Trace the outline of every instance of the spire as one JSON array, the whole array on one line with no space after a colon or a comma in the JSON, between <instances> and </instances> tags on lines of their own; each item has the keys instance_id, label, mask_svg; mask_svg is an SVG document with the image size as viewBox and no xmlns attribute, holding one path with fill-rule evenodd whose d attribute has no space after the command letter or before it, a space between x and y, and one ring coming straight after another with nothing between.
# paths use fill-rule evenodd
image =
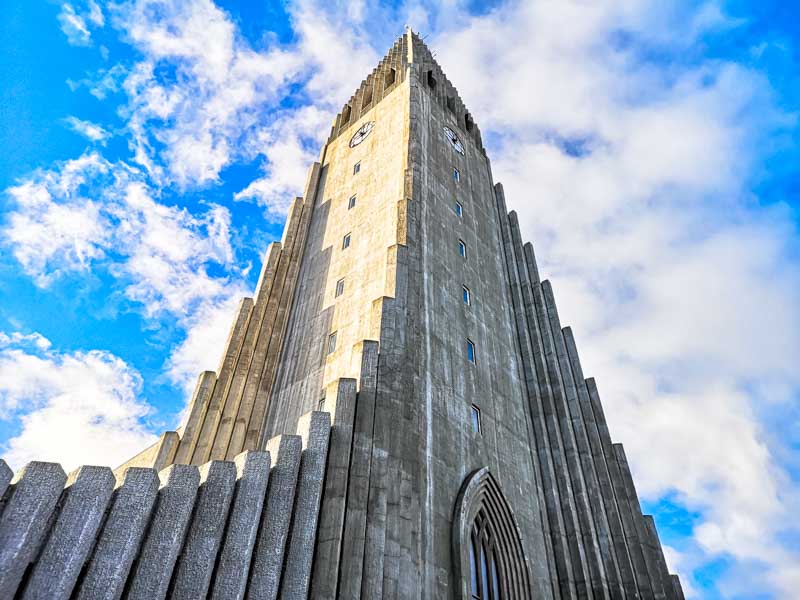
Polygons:
<instances>
[{"instance_id":1,"label":"spire","mask_svg":"<svg viewBox=\"0 0 800 600\"><path fill-rule=\"evenodd\" d=\"M350 127L412 73L437 102L453 115L456 125L466 137L473 137L479 148L483 149L480 132L454 85L450 82L435 59L433 54L418 33L414 32L410 26L406 24L404 34L398 38L385 56L365 79L337 116L334 122L328 142L332 141L341 133Z\"/></svg>"}]
</instances>

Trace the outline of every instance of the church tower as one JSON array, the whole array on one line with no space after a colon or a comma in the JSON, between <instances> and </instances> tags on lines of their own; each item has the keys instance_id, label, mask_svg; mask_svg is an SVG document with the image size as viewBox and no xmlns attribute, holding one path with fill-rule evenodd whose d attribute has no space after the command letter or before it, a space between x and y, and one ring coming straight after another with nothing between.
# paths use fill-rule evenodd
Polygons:
<instances>
[{"instance_id":1,"label":"church tower","mask_svg":"<svg viewBox=\"0 0 800 600\"><path fill-rule=\"evenodd\" d=\"M261 531L241 567L250 597L278 597L251 592L268 570L258 551L266 543L276 556L271 590L282 597L442 599L683 599L678 577L669 575L652 518L642 514L623 448L611 441L594 380L584 378L571 329L561 327L550 282L540 280L532 246L522 241L515 212L508 212L502 186L495 182L477 124L421 39L408 29L340 111L317 161L310 169L304 194L292 203L281 242L270 245L254 297L241 301L218 370L201 373L184 426L116 470L120 477L141 467L224 464L268 449L272 456L272 472L264 511L286 523L275 539ZM225 543L216 540L222 549L212 559L205 591L219 589ZM289 480L295 493L282 505L273 503L273 490ZM186 558L165 578L174 592ZM314 423L324 422L324 443L314 447ZM303 456L289 443L302 429ZM223 517L219 539L232 536Z\"/></svg>"}]
</instances>

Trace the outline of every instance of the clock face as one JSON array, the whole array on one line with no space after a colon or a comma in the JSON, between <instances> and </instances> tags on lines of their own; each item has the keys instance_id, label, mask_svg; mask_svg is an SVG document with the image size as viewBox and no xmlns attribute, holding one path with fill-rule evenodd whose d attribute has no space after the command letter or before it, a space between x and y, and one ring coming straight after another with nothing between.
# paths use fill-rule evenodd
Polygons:
<instances>
[{"instance_id":1,"label":"clock face","mask_svg":"<svg viewBox=\"0 0 800 600\"><path fill-rule=\"evenodd\" d=\"M464 148L462 143L454 131L453 131L448 127L444 125L443 129L446 136L455 150L463 155L464 153Z\"/></svg>"},{"instance_id":2,"label":"clock face","mask_svg":"<svg viewBox=\"0 0 800 600\"><path fill-rule=\"evenodd\" d=\"M374 120L364 124L358 129L349 142L349 146L352 148L361 143L369 134L372 130L375 124Z\"/></svg>"}]
</instances>

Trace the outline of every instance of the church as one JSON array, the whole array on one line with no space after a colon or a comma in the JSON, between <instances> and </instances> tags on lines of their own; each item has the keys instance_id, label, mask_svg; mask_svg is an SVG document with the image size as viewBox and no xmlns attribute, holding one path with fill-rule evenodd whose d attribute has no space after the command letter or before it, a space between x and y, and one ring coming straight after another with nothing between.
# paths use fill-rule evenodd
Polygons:
<instances>
[{"instance_id":1,"label":"church","mask_svg":"<svg viewBox=\"0 0 800 600\"><path fill-rule=\"evenodd\" d=\"M0 484L5 500L0 517L0 596L4 598L287 598L298 599L371 598L453 600L683 599L679 577L669 573L653 519L642 512L624 450L611 440L596 382L583 373L572 329L561 324L551 283L540 279L533 247L522 239L513 202L535 202L534 198L508 199L496 181L476 122L420 37L408 28L342 108L299 196L292 202L281 241L268 246L254 296L241 301L217 370L201 372L183 425L115 470L85 466L68 476L53 463L31 463L15 476L0 463Z\"/></svg>"}]
</instances>

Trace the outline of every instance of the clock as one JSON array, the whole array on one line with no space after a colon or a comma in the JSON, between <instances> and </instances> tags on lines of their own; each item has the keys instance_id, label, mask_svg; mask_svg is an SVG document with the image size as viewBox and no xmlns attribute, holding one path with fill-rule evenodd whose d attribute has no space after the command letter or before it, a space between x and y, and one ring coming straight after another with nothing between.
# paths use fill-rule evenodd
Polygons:
<instances>
[{"instance_id":1,"label":"clock","mask_svg":"<svg viewBox=\"0 0 800 600\"><path fill-rule=\"evenodd\" d=\"M464 156L464 147L462 143L458 137L455 132L448 127L444 125L443 129L446 136L455 150Z\"/></svg>"},{"instance_id":2,"label":"clock","mask_svg":"<svg viewBox=\"0 0 800 600\"><path fill-rule=\"evenodd\" d=\"M358 129L350 140L349 145L351 148L356 146L362 142L370 133L375 125L375 121L371 121L364 124Z\"/></svg>"}]
</instances>

